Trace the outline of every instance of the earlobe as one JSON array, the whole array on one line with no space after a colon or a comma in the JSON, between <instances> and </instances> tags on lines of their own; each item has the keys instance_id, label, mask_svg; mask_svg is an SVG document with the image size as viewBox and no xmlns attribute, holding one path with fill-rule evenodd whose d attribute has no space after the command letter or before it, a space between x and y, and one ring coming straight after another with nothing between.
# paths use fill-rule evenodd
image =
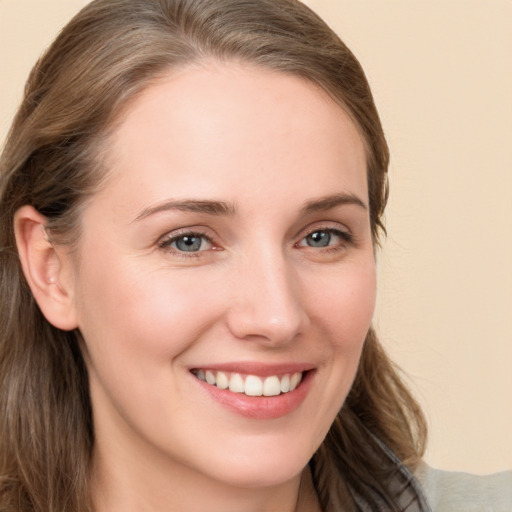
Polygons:
<instances>
[{"instance_id":1,"label":"earlobe","mask_svg":"<svg viewBox=\"0 0 512 512\"><path fill-rule=\"evenodd\" d=\"M47 219L31 206L22 206L16 213L14 219L14 226L17 248L24 274L33 295L43 314L50 323L56 327L65 330L71 330L77 327L72 284L70 279L69 258L63 251L59 252L49 240L45 228Z\"/></svg>"}]
</instances>

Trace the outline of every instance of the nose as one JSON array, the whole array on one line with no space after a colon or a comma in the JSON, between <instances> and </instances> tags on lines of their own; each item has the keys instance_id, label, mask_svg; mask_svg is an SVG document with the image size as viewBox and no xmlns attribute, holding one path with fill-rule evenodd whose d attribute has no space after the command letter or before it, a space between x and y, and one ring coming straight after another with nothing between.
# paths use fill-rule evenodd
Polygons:
<instances>
[{"instance_id":1,"label":"nose","mask_svg":"<svg viewBox=\"0 0 512 512\"><path fill-rule=\"evenodd\" d=\"M232 290L230 296L231 305L227 315L227 321L229 329L237 338L246 340L259 341L275 346L280 346L295 340L306 328L309 322L308 316L303 303L303 296L299 279L292 263L287 260L280 250L274 251L259 251L244 259L232 275Z\"/></svg>"}]
</instances>

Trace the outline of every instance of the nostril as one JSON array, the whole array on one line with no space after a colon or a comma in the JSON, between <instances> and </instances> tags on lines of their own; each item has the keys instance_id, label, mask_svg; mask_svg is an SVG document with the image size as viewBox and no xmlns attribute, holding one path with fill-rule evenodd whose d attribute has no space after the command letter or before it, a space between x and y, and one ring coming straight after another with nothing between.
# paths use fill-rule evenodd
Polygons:
<instances>
[{"instance_id":1,"label":"nostril","mask_svg":"<svg viewBox=\"0 0 512 512\"><path fill-rule=\"evenodd\" d=\"M238 338L249 341L263 341L268 344L277 345L287 344L294 341L301 335L302 329L302 322L299 320L285 321L279 318L273 318L267 319L253 315L248 315L238 314L228 322L230 331Z\"/></svg>"}]
</instances>

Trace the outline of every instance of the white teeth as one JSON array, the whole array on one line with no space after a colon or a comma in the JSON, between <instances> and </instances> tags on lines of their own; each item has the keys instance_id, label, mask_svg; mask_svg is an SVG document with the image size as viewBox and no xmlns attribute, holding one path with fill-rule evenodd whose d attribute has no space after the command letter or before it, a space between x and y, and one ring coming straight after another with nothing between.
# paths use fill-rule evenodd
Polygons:
<instances>
[{"instance_id":1,"label":"white teeth","mask_svg":"<svg viewBox=\"0 0 512 512\"><path fill-rule=\"evenodd\" d=\"M227 377L225 373L223 372L218 372L217 375L216 384L218 388L223 389L227 389L229 385L229 382Z\"/></svg>"},{"instance_id":2,"label":"white teeth","mask_svg":"<svg viewBox=\"0 0 512 512\"><path fill-rule=\"evenodd\" d=\"M278 396L281 392L281 385L278 376L272 376L266 378L263 385L263 396Z\"/></svg>"},{"instance_id":3,"label":"white teeth","mask_svg":"<svg viewBox=\"0 0 512 512\"><path fill-rule=\"evenodd\" d=\"M212 371L207 370L205 373L205 378L207 383L211 385L215 385L216 384L216 380L215 376Z\"/></svg>"},{"instance_id":4,"label":"white teeth","mask_svg":"<svg viewBox=\"0 0 512 512\"><path fill-rule=\"evenodd\" d=\"M280 384L280 389L282 393L286 393L290 391L290 377L288 374L283 377L282 378Z\"/></svg>"},{"instance_id":5,"label":"white teeth","mask_svg":"<svg viewBox=\"0 0 512 512\"><path fill-rule=\"evenodd\" d=\"M245 394L249 396L261 396L263 393L263 384L260 378L255 376L250 375L246 377L245 384Z\"/></svg>"},{"instance_id":6,"label":"white teeth","mask_svg":"<svg viewBox=\"0 0 512 512\"><path fill-rule=\"evenodd\" d=\"M291 376L290 383L290 391L293 391L301 381L302 375L301 373L295 373Z\"/></svg>"},{"instance_id":7,"label":"white teeth","mask_svg":"<svg viewBox=\"0 0 512 512\"><path fill-rule=\"evenodd\" d=\"M295 390L301 381L303 376L302 372L298 372L291 374L286 374L280 377L276 375L263 378L257 376L251 375L246 376L244 382L244 377L238 373L227 374L221 371L215 372L201 369L193 372L199 380L204 381L211 385L215 385L221 389L229 389L229 391L236 393L242 393L249 396L275 396Z\"/></svg>"},{"instance_id":8,"label":"white teeth","mask_svg":"<svg viewBox=\"0 0 512 512\"><path fill-rule=\"evenodd\" d=\"M231 392L240 393L244 393L244 382L242 378L239 374L235 373L231 376L231 377L229 381L229 389Z\"/></svg>"}]
</instances>

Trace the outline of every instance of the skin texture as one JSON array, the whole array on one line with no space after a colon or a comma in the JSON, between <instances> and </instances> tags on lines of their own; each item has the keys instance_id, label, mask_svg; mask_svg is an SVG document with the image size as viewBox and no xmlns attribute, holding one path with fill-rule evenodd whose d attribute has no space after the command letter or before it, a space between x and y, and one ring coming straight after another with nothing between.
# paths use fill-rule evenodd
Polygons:
<instances>
[{"instance_id":1,"label":"skin texture","mask_svg":"<svg viewBox=\"0 0 512 512\"><path fill-rule=\"evenodd\" d=\"M89 373L96 437L93 478L98 511L294 511L298 500L304 509L315 510L315 502L297 498L302 471L326 434L350 388L373 312L375 299L375 266L367 204L366 164L363 144L351 119L323 91L298 78L239 64L209 63L170 74L144 91L127 110L110 141L108 181L83 208L82 237L74 255L59 247L37 252L44 244L35 228L45 221L26 208L17 215L17 236L27 248L27 273L38 274L39 284L48 281L47 291L34 292L47 319L64 328L80 328ZM251 363L264 369L271 365L302 365L310 369L307 392L292 412L270 419L245 416L214 399L190 370ZM161 207L169 202L216 201L228 206L219 212ZM199 251L180 251L185 233L200 237ZM311 233L331 235L327 246L313 246ZM351 201L320 201L334 195ZM311 491L306 477L301 493ZM303 210L312 201L317 207Z\"/></svg>"}]
</instances>

